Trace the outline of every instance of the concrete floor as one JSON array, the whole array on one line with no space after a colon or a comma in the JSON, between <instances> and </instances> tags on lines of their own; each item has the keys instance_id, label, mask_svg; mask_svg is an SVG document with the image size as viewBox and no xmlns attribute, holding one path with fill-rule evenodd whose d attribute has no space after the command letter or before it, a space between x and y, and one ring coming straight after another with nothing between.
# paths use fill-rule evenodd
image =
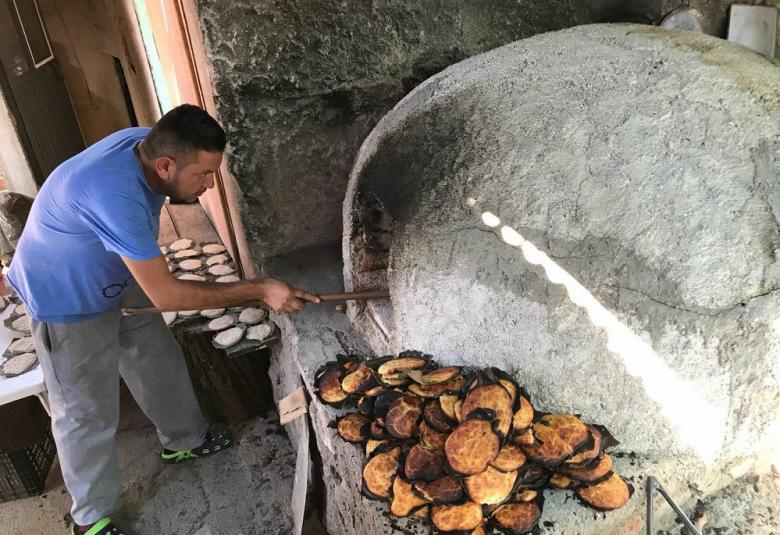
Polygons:
<instances>
[{"instance_id":1,"label":"concrete floor","mask_svg":"<svg viewBox=\"0 0 780 535\"><path fill-rule=\"evenodd\" d=\"M158 535L287 535L293 530L289 505L292 489L295 455L288 438L279 424L275 413L256 418L233 428L238 442L234 447L213 457L175 466L164 465L159 460L158 454L160 446L154 429L127 394L122 399L122 421L118 439L122 484L120 509L112 516L127 535L153 534ZM64 487L59 466L54 462L43 496L0 504L0 532L4 535L50 534L67 533L66 516L72 503Z\"/></svg>"}]
</instances>

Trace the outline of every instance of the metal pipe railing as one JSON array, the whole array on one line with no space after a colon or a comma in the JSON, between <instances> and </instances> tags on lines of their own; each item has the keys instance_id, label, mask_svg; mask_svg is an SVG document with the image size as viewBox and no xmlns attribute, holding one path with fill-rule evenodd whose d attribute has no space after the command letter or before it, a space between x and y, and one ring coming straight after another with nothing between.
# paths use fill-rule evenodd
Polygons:
<instances>
[{"instance_id":1,"label":"metal pipe railing","mask_svg":"<svg viewBox=\"0 0 780 535\"><path fill-rule=\"evenodd\" d=\"M676 514L678 519L682 522L692 535L701 535L701 533L694 525L688 517L672 498L663 486L659 483L655 477L649 476L647 480L646 489L646 508L647 506L646 519L646 535L654 535L653 526L653 507L654 491L657 490L663 496L666 501L672 508Z\"/></svg>"}]
</instances>

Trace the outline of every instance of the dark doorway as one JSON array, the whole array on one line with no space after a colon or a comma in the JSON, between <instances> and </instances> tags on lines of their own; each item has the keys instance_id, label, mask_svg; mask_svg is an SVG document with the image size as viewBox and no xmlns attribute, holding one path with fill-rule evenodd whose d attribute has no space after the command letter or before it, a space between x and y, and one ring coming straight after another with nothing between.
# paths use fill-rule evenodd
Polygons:
<instances>
[{"instance_id":1,"label":"dark doorway","mask_svg":"<svg viewBox=\"0 0 780 535\"><path fill-rule=\"evenodd\" d=\"M45 27L36 0L0 0L0 85L14 118L36 181L40 186L53 169L66 159L84 149L85 145L67 89L56 59L53 54Z\"/></svg>"}]
</instances>

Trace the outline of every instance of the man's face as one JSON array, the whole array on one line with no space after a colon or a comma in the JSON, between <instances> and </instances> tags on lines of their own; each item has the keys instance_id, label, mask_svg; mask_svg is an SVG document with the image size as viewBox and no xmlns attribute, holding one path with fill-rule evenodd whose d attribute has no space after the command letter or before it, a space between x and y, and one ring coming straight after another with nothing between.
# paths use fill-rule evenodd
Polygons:
<instances>
[{"instance_id":1,"label":"man's face","mask_svg":"<svg viewBox=\"0 0 780 535\"><path fill-rule=\"evenodd\" d=\"M215 174L221 164L223 156L222 152L211 152L199 150L194 154L187 154L185 158L179 158L178 162L172 159L166 167L167 176L161 176L167 184L167 194L172 198L186 202L193 202L208 189L215 186Z\"/></svg>"}]
</instances>

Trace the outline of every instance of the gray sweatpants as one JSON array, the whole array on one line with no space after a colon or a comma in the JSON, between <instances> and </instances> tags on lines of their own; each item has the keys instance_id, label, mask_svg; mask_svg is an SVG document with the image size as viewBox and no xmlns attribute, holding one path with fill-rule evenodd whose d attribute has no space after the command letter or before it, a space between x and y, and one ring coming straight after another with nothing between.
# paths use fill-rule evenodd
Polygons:
<instances>
[{"instance_id":1,"label":"gray sweatpants","mask_svg":"<svg viewBox=\"0 0 780 535\"><path fill-rule=\"evenodd\" d=\"M32 334L49 394L53 432L65 484L73 500L71 515L78 525L91 524L114 511L119 495L119 473L117 457L116 436L119 420L119 388L121 375L141 409L154 424L164 447L173 450L193 449L203 443L208 426L195 396L180 347L159 314L123 317L118 309L92 319L70 324L32 322ZM148 306L151 302L136 285L127 290L122 302L123 306Z\"/></svg>"}]
</instances>

